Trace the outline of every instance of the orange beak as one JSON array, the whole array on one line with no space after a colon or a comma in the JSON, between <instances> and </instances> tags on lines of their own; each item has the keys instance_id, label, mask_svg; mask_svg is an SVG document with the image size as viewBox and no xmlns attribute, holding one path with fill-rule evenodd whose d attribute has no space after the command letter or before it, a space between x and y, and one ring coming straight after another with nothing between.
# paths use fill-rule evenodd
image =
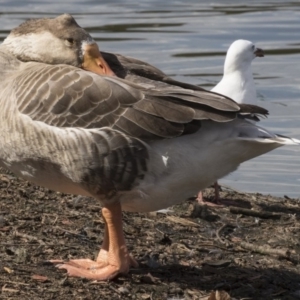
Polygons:
<instances>
[{"instance_id":1,"label":"orange beak","mask_svg":"<svg viewBox=\"0 0 300 300\"><path fill-rule=\"evenodd\" d=\"M94 44L88 44L84 46L84 52L83 63L81 67L85 70L93 72L97 74L109 76L116 76L102 56L96 43L92 43Z\"/></svg>"}]
</instances>

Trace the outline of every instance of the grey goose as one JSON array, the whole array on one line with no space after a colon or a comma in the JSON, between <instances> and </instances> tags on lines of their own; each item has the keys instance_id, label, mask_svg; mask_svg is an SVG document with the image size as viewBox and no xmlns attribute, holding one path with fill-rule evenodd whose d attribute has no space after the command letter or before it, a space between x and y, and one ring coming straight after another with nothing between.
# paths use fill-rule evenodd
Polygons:
<instances>
[{"instance_id":1,"label":"grey goose","mask_svg":"<svg viewBox=\"0 0 300 300\"><path fill-rule=\"evenodd\" d=\"M0 164L19 176L36 184L61 192L95 197L103 205L102 213L105 223L105 232L102 247L95 261L86 258L67 261L52 260L61 269L67 270L69 276L82 277L94 280L106 280L129 271L130 266L138 266L128 252L122 228L122 211L143 212L158 210L180 202L236 169L243 162L281 146L299 144L297 140L279 136L248 121L244 113L267 113L257 106L240 105L227 97L173 81L155 68L131 59L122 68L136 79L139 75L142 80L134 82L114 76L121 72L116 68L111 70L101 57L97 45L88 33L79 26L71 15L65 14L52 19L29 20L13 30L0 46L0 99L1 103L0 120Z\"/></svg>"}]
</instances>

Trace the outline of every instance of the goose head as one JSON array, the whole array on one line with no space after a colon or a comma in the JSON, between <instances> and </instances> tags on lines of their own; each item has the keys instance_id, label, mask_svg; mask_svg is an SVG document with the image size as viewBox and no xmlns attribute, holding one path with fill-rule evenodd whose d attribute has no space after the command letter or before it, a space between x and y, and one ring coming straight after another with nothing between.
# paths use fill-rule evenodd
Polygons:
<instances>
[{"instance_id":1,"label":"goose head","mask_svg":"<svg viewBox=\"0 0 300 300\"><path fill-rule=\"evenodd\" d=\"M88 33L76 23L75 19L69 14L64 14L54 18L34 19L28 20L12 30L1 46L20 60L24 62L33 61L49 64L66 64L81 68L102 75L115 75L102 56L96 43Z\"/></svg>"},{"instance_id":2,"label":"goose head","mask_svg":"<svg viewBox=\"0 0 300 300\"><path fill-rule=\"evenodd\" d=\"M247 40L237 40L231 44L227 52L225 61L224 70L224 74L233 72L238 70L239 71L245 70L249 68L250 68L252 60L256 57L262 57L264 56L264 52L262 49L258 48L251 42Z\"/></svg>"}]
</instances>

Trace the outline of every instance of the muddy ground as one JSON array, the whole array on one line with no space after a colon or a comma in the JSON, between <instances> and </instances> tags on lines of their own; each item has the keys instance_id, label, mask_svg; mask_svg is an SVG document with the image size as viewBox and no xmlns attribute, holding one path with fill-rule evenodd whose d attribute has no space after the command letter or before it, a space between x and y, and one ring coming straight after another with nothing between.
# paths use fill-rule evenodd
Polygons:
<instances>
[{"instance_id":1,"label":"muddy ground","mask_svg":"<svg viewBox=\"0 0 300 300\"><path fill-rule=\"evenodd\" d=\"M0 299L114 299L147 299L151 300L180 299L209 299L217 299L212 296L212 291L225 291L234 299L300 299L300 199L278 198L257 194L247 194L223 188L221 196L226 206L221 207L201 206L193 199L188 199L181 204L159 213L142 214L134 213L124 213L124 229L129 249L140 264L140 269L132 269L127 276L122 276L110 282L91 282L84 279L68 278L64 272L47 263L48 259L64 259L86 257L95 258L102 241L104 225L100 215L100 206L95 199L70 196L40 188L16 178L5 172L0 173ZM205 194L208 198L212 196L212 190L208 189ZM228 297L222 297L218 299L231 299Z\"/></svg>"}]
</instances>

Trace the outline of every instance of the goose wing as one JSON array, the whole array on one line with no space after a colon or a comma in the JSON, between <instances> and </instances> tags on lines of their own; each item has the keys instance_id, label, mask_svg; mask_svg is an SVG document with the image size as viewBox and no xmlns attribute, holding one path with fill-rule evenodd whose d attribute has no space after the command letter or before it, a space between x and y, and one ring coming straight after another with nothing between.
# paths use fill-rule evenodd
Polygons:
<instances>
[{"instance_id":1,"label":"goose wing","mask_svg":"<svg viewBox=\"0 0 300 300\"><path fill-rule=\"evenodd\" d=\"M233 101L221 95L206 91L197 91L186 89L175 89L171 86L159 88L153 84L141 85L115 77L100 76L71 66L61 65L49 65L31 62L26 64L22 71L14 80L14 87L19 111L34 120L41 121L53 126L62 127L71 127L94 128L110 127L122 131L131 136L144 139L170 138L193 132L199 129L201 125L201 120L209 119L218 122L226 122L235 119L241 107Z\"/></svg>"}]
</instances>

